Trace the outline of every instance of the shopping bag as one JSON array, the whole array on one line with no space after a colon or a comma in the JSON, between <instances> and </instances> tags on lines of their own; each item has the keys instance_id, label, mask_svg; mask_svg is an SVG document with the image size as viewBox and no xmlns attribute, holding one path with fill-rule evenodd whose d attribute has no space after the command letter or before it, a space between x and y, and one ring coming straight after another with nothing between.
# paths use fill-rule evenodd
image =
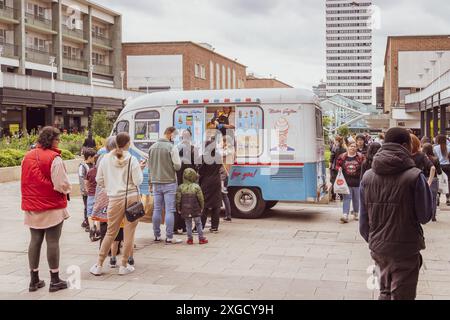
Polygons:
<instances>
[{"instance_id":1,"label":"shopping bag","mask_svg":"<svg viewBox=\"0 0 450 320\"><path fill-rule=\"evenodd\" d=\"M443 171L442 174L438 175L439 183L439 193L447 194L449 189L448 190L448 186L449 180L448 182L448 177Z\"/></svg>"},{"instance_id":2,"label":"shopping bag","mask_svg":"<svg viewBox=\"0 0 450 320\"><path fill-rule=\"evenodd\" d=\"M152 223L153 212L154 208L154 199L153 195L149 194L151 195L143 195L141 196L141 200L144 206L145 214L140 220L139 218L139 222L146 223ZM162 218L161 223L165 225L165 211L163 207L162 214Z\"/></svg>"},{"instance_id":3,"label":"shopping bag","mask_svg":"<svg viewBox=\"0 0 450 320\"><path fill-rule=\"evenodd\" d=\"M337 194L342 194L346 195L350 194L350 191L347 183L343 174L342 169L339 169L339 170L334 186L334 192Z\"/></svg>"},{"instance_id":4,"label":"shopping bag","mask_svg":"<svg viewBox=\"0 0 450 320\"><path fill-rule=\"evenodd\" d=\"M108 206L109 200L105 189L103 188L98 187L97 190L95 197L95 203L93 208L92 219L92 220L102 222L108 222L107 213Z\"/></svg>"}]
</instances>

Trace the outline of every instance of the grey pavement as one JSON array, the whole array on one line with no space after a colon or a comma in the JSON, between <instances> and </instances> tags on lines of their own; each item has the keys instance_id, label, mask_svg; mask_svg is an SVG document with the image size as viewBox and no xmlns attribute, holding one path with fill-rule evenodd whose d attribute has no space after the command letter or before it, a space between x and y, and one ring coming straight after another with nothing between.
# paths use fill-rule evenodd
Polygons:
<instances>
[{"instance_id":1,"label":"grey pavement","mask_svg":"<svg viewBox=\"0 0 450 320\"><path fill-rule=\"evenodd\" d=\"M74 299L78 300L105 299L174 299L178 300L203 299L221 300L234 299L314 299L331 300L354 299L369 300L376 299L378 294L375 289L367 289L370 282L370 268L373 264L367 246L359 235L357 221L344 225L338 223L341 210L339 204L314 206L297 204L280 204L259 220L242 220L234 219L232 223L221 222L219 234L206 234L211 242L204 246L154 244L151 224L140 224L137 229L135 254L136 272L123 278L117 275L117 269L106 268L106 274L100 278L89 275L89 269L97 260L98 243L90 243L87 234L80 227L82 220L82 202L80 198L73 198L68 207L72 217L65 222L61 244L61 278L68 278L67 269L73 267L81 269L80 289L67 290L52 294L48 292L49 277L44 244L41 256L41 277L47 282L47 287L35 293L28 293L29 276L27 254L29 231L25 228L20 207L20 189L19 182L0 184L0 299ZM442 211L438 217L438 222L424 226L428 250L423 251L424 261L418 288L418 299L450 299L450 211Z\"/></svg>"}]
</instances>

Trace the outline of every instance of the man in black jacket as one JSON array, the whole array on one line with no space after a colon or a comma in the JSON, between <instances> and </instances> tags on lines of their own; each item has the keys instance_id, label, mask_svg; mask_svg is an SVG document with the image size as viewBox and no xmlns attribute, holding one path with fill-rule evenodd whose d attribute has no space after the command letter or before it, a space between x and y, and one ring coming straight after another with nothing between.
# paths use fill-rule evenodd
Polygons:
<instances>
[{"instance_id":1,"label":"man in black jacket","mask_svg":"<svg viewBox=\"0 0 450 320\"><path fill-rule=\"evenodd\" d=\"M425 241L421 225L429 222L432 217L432 194L426 179L420 170L416 168L411 155L411 136L404 128L392 128L386 133L384 145L374 158L371 170L365 174L360 187L360 233L368 243L373 258L380 269L380 300L415 300L419 273L422 263L421 250L425 249Z\"/></svg>"}]
</instances>

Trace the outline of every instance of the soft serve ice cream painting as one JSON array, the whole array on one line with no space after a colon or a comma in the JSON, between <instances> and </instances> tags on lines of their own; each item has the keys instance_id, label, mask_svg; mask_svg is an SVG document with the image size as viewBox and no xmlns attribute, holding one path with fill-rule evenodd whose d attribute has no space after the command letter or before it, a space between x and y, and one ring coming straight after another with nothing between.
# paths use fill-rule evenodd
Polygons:
<instances>
[{"instance_id":1,"label":"soft serve ice cream painting","mask_svg":"<svg viewBox=\"0 0 450 320\"><path fill-rule=\"evenodd\" d=\"M288 119L290 112L285 112L286 110L280 111L282 110L270 110L271 113L282 113L275 122L273 128L272 135L276 135L272 139L272 145L271 152L278 153L292 153L296 150L291 146L289 146L289 136L291 128L291 125Z\"/></svg>"}]
</instances>

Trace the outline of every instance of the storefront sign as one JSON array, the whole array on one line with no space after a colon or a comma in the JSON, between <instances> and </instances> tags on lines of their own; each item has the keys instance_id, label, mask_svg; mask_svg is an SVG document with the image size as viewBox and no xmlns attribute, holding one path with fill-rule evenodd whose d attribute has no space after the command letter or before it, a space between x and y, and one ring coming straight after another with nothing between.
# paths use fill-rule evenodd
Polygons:
<instances>
[{"instance_id":1,"label":"storefront sign","mask_svg":"<svg viewBox=\"0 0 450 320\"><path fill-rule=\"evenodd\" d=\"M10 124L9 126L9 130L11 134L15 134L20 131L20 125L18 124Z\"/></svg>"},{"instance_id":2,"label":"storefront sign","mask_svg":"<svg viewBox=\"0 0 450 320\"><path fill-rule=\"evenodd\" d=\"M85 114L84 110L67 110L67 115L74 116L84 116Z\"/></svg>"}]
</instances>

